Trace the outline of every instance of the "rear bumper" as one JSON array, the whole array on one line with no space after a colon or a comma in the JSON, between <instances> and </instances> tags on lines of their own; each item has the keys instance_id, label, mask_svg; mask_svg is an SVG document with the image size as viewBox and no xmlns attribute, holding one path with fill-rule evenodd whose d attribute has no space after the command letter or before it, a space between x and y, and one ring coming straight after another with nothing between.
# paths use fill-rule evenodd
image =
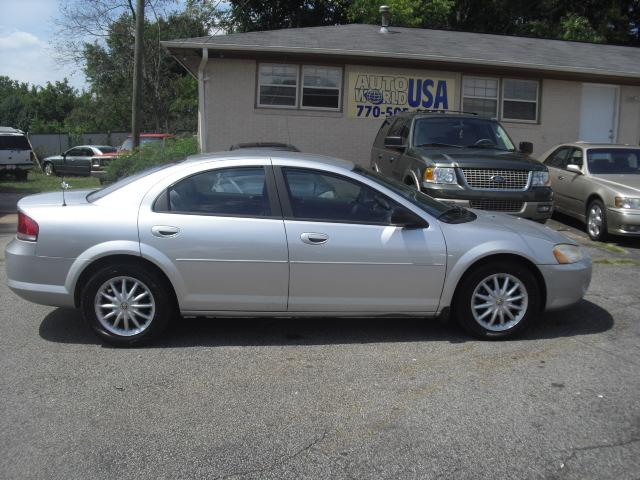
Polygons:
<instances>
[{"instance_id":1,"label":"rear bumper","mask_svg":"<svg viewBox=\"0 0 640 480\"><path fill-rule=\"evenodd\" d=\"M5 171L24 170L30 170L34 168L34 164L32 163L22 163L18 164L0 164L0 171L5 170Z\"/></svg>"},{"instance_id":2,"label":"rear bumper","mask_svg":"<svg viewBox=\"0 0 640 480\"><path fill-rule=\"evenodd\" d=\"M538 267L545 281L547 293L547 298L545 310L553 310L563 308L575 304L583 298L587 291L591 280L592 266L591 258L587 258L573 264L561 265L539 265Z\"/></svg>"},{"instance_id":3,"label":"rear bumper","mask_svg":"<svg viewBox=\"0 0 640 480\"><path fill-rule=\"evenodd\" d=\"M632 236L640 236L640 213L636 213L625 209L617 209L607 208L607 220L608 232L615 235Z\"/></svg>"},{"instance_id":4,"label":"rear bumper","mask_svg":"<svg viewBox=\"0 0 640 480\"><path fill-rule=\"evenodd\" d=\"M7 247L5 253L6 270L9 288L15 293L26 300L39 304L62 307L74 307L74 293L68 291L65 285L66 276L74 260L54 257L40 257L35 255L36 243L15 239Z\"/></svg>"}]
</instances>

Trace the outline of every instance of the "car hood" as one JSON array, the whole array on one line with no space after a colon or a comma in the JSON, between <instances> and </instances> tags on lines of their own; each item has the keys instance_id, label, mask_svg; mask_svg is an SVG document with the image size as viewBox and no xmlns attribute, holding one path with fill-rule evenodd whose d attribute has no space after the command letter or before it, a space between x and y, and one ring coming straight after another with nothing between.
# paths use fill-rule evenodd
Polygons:
<instances>
[{"instance_id":1,"label":"car hood","mask_svg":"<svg viewBox=\"0 0 640 480\"><path fill-rule=\"evenodd\" d=\"M464 168L494 168L520 170L546 170L545 166L539 162L521 153L498 150L486 149L475 149L442 148L436 149L425 147L421 147L414 150L417 155L433 162L438 165L459 167Z\"/></svg>"},{"instance_id":2,"label":"car hood","mask_svg":"<svg viewBox=\"0 0 640 480\"><path fill-rule=\"evenodd\" d=\"M597 174L599 175L591 175L591 177L595 182L599 184L621 192L622 193L626 193L634 195L640 195L640 175L636 174L613 174L603 175Z\"/></svg>"},{"instance_id":3,"label":"car hood","mask_svg":"<svg viewBox=\"0 0 640 480\"><path fill-rule=\"evenodd\" d=\"M449 258L460 258L472 252L474 256L496 253L510 253L524 256L539 265L557 265L557 261L553 255L553 247L558 244L565 244L578 245L574 241L554 230L529 220L523 219L502 213L473 210L477 217L474 221L458 224L451 224L439 223L445 236Z\"/></svg>"},{"instance_id":4,"label":"car hood","mask_svg":"<svg viewBox=\"0 0 640 480\"><path fill-rule=\"evenodd\" d=\"M36 206L48 206L52 205L61 206L63 202L62 190L58 191L44 193L32 195L22 198L17 205L19 209L21 209ZM67 205L71 205L87 203L87 196L92 190L67 190L64 195L64 200Z\"/></svg>"}]
</instances>

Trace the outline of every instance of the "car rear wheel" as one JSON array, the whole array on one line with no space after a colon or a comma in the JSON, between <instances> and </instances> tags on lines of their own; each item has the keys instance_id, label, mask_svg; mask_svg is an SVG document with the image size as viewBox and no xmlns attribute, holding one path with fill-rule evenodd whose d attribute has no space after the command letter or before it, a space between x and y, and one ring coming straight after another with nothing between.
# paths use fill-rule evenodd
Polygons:
<instances>
[{"instance_id":1,"label":"car rear wheel","mask_svg":"<svg viewBox=\"0 0 640 480\"><path fill-rule=\"evenodd\" d=\"M81 306L84 318L94 331L108 343L118 346L132 346L145 343L163 331L176 312L173 298L164 282L148 269L137 265L120 264L107 267L98 271L91 277L83 291L81 299Z\"/></svg>"},{"instance_id":2,"label":"car rear wheel","mask_svg":"<svg viewBox=\"0 0 640 480\"><path fill-rule=\"evenodd\" d=\"M540 300L540 291L535 277L528 267L523 264L502 261L481 266L470 272L460 283L453 302L453 315L464 329L474 336L483 339L504 339L512 337L521 332L532 321L539 310Z\"/></svg>"},{"instance_id":3,"label":"car rear wheel","mask_svg":"<svg viewBox=\"0 0 640 480\"><path fill-rule=\"evenodd\" d=\"M607 225L606 210L603 204L600 200L594 200L589 205L587 211L587 231L591 239L595 241L604 241L607 236Z\"/></svg>"},{"instance_id":4,"label":"car rear wheel","mask_svg":"<svg viewBox=\"0 0 640 480\"><path fill-rule=\"evenodd\" d=\"M53 164L49 162L48 162L44 164L43 169L45 175L47 176L51 176L55 174L55 170Z\"/></svg>"}]
</instances>

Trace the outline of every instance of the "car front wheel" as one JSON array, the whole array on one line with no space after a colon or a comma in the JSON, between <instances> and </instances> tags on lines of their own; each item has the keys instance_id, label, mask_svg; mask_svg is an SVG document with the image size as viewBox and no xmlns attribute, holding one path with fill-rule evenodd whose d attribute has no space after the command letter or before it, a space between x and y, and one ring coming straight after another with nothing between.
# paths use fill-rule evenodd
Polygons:
<instances>
[{"instance_id":1,"label":"car front wheel","mask_svg":"<svg viewBox=\"0 0 640 480\"><path fill-rule=\"evenodd\" d=\"M45 176L51 176L55 174L55 170L52 163L48 162L46 163L45 163L43 168Z\"/></svg>"},{"instance_id":2,"label":"car front wheel","mask_svg":"<svg viewBox=\"0 0 640 480\"><path fill-rule=\"evenodd\" d=\"M594 200L589 205L587 211L587 230L591 239L595 241L604 241L607 236L607 225L606 210L603 204L600 200Z\"/></svg>"},{"instance_id":3,"label":"car front wheel","mask_svg":"<svg viewBox=\"0 0 640 480\"><path fill-rule=\"evenodd\" d=\"M528 267L517 262L498 262L486 264L471 271L461 282L454 298L453 311L454 316L464 329L474 336L484 339L506 339L519 333L532 321L539 310L540 294L536 279Z\"/></svg>"},{"instance_id":4,"label":"car front wheel","mask_svg":"<svg viewBox=\"0 0 640 480\"><path fill-rule=\"evenodd\" d=\"M91 277L83 291L81 299L81 305L84 318L94 331L108 343L118 346L132 346L145 343L163 331L176 311L173 300L167 285L148 269L137 265L120 264L107 267L98 271Z\"/></svg>"}]
</instances>

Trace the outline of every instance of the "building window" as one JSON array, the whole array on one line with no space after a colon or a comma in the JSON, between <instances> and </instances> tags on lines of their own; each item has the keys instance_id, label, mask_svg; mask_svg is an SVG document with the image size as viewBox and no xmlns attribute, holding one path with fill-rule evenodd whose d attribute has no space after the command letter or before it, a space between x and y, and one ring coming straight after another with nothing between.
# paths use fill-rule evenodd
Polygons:
<instances>
[{"instance_id":1,"label":"building window","mask_svg":"<svg viewBox=\"0 0 640 480\"><path fill-rule=\"evenodd\" d=\"M336 110L340 109L341 79L342 70L340 68L312 66L303 66L302 96L301 108L315 108Z\"/></svg>"},{"instance_id":2,"label":"building window","mask_svg":"<svg viewBox=\"0 0 640 480\"><path fill-rule=\"evenodd\" d=\"M480 115L489 117L496 118L498 114L498 102L499 80L494 78L468 77L463 78L463 111L476 113Z\"/></svg>"},{"instance_id":3,"label":"building window","mask_svg":"<svg viewBox=\"0 0 640 480\"><path fill-rule=\"evenodd\" d=\"M504 79L503 84L502 107L502 119L507 120L531 122L536 122L538 118L538 81L526 80Z\"/></svg>"},{"instance_id":4,"label":"building window","mask_svg":"<svg viewBox=\"0 0 640 480\"><path fill-rule=\"evenodd\" d=\"M298 65L270 64L261 64L259 68L258 91L259 89L258 102L258 106L279 107L288 107L295 108L297 104L298 80Z\"/></svg>"}]
</instances>

